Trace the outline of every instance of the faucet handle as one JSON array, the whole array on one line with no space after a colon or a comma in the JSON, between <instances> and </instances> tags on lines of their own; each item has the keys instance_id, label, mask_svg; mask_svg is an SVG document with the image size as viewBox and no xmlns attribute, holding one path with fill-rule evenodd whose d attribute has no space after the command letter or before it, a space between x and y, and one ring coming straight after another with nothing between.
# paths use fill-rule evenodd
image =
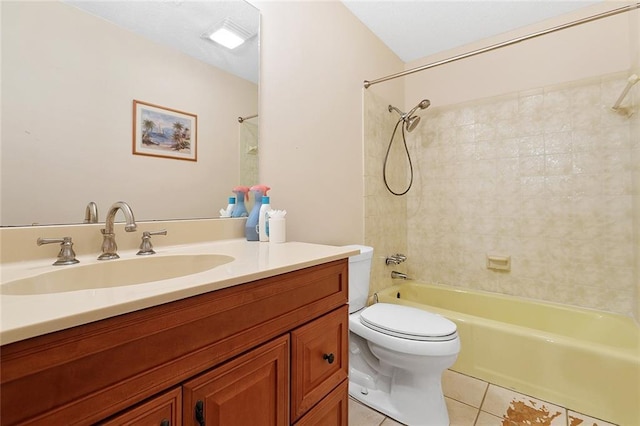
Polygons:
<instances>
[{"instance_id":1,"label":"faucet handle","mask_svg":"<svg viewBox=\"0 0 640 426\"><path fill-rule=\"evenodd\" d=\"M144 231L143 234L141 244L137 253L137 255L151 255L156 253L153 248L151 241L151 236L156 235L167 235L167 230L162 230L158 231Z\"/></svg>"},{"instance_id":2,"label":"faucet handle","mask_svg":"<svg viewBox=\"0 0 640 426\"><path fill-rule=\"evenodd\" d=\"M401 262L403 262L407 260L407 256L399 253L392 255Z\"/></svg>"},{"instance_id":3,"label":"faucet handle","mask_svg":"<svg viewBox=\"0 0 640 426\"><path fill-rule=\"evenodd\" d=\"M61 244L60 249L57 260L53 264L54 266L65 265L69 265L79 263L79 260L76 259L76 255L73 249L73 243L71 237L65 237L61 238L37 238L37 245L40 246L44 244L59 243Z\"/></svg>"},{"instance_id":4,"label":"faucet handle","mask_svg":"<svg viewBox=\"0 0 640 426\"><path fill-rule=\"evenodd\" d=\"M386 265L397 265L407 260L407 257L402 254L398 253L387 257L385 260Z\"/></svg>"}]
</instances>

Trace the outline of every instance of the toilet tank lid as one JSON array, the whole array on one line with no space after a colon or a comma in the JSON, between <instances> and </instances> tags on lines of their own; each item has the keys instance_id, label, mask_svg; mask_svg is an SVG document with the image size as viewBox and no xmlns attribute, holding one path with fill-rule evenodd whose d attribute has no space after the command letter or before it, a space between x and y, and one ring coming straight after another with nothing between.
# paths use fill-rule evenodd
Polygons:
<instances>
[{"instance_id":1,"label":"toilet tank lid","mask_svg":"<svg viewBox=\"0 0 640 426\"><path fill-rule=\"evenodd\" d=\"M361 245L348 245L342 247L344 248L356 250L360 250L360 255L353 255L349 257L349 262L356 262L372 258L373 252L373 247Z\"/></svg>"}]
</instances>

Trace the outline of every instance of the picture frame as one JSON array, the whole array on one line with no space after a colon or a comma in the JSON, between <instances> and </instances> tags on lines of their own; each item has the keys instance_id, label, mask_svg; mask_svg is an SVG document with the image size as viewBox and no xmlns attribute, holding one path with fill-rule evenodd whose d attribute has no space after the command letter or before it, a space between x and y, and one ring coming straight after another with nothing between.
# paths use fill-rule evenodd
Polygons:
<instances>
[{"instance_id":1,"label":"picture frame","mask_svg":"<svg viewBox=\"0 0 640 426\"><path fill-rule=\"evenodd\" d=\"M182 111L153 104L137 100L133 100L133 154L191 161L197 161L197 115Z\"/></svg>"}]
</instances>

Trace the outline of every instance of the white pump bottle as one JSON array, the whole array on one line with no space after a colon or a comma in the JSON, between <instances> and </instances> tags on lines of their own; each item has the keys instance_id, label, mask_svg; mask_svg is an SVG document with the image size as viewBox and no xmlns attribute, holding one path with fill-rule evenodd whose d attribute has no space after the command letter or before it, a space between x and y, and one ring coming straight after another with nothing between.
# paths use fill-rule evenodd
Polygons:
<instances>
[{"instance_id":1,"label":"white pump bottle","mask_svg":"<svg viewBox=\"0 0 640 426\"><path fill-rule=\"evenodd\" d=\"M271 209L270 204L270 200L269 196L262 196L262 204L259 211L258 232L259 230L259 241L264 242L269 241L268 234L268 213Z\"/></svg>"}]
</instances>

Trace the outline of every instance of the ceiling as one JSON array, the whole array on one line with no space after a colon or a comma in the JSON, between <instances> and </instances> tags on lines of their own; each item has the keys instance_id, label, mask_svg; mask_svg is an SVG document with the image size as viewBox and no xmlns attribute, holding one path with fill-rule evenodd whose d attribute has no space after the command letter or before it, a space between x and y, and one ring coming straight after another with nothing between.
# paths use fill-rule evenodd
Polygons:
<instances>
[{"instance_id":1,"label":"ceiling","mask_svg":"<svg viewBox=\"0 0 640 426\"><path fill-rule=\"evenodd\" d=\"M123 0L62 0L62 1L161 44L173 47L188 55L257 84L259 73L259 31L260 17L258 9L245 1L235 0L145 0L141 1ZM201 38L202 34L211 29L228 17L235 23L251 33L256 35L235 50L229 50L211 41Z\"/></svg>"},{"instance_id":2,"label":"ceiling","mask_svg":"<svg viewBox=\"0 0 640 426\"><path fill-rule=\"evenodd\" d=\"M390 48L403 62L408 62L541 21L603 1L589 0L417 0L410 1L403 0L342 0L346 7Z\"/></svg>"},{"instance_id":3,"label":"ceiling","mask_svg":"<svg viewBox=\"0 0 640 426\"><path fill-rule=\"evenodd\" d=\"M411 61L566 13L604 0L341 0L345 6L405 62ZM259 35L239 48L229 51L211 42L202 39L201 34L226 17L230 17L244 28L258 32L260 18L256 8L247 2L236 0L175 0L171 1L155 0L142 1L102 0L62 0L67 3L140 34L157 42L178 48L189 55L246 79L257 83L259 71Z\"/></svg>"}]
</instances>

